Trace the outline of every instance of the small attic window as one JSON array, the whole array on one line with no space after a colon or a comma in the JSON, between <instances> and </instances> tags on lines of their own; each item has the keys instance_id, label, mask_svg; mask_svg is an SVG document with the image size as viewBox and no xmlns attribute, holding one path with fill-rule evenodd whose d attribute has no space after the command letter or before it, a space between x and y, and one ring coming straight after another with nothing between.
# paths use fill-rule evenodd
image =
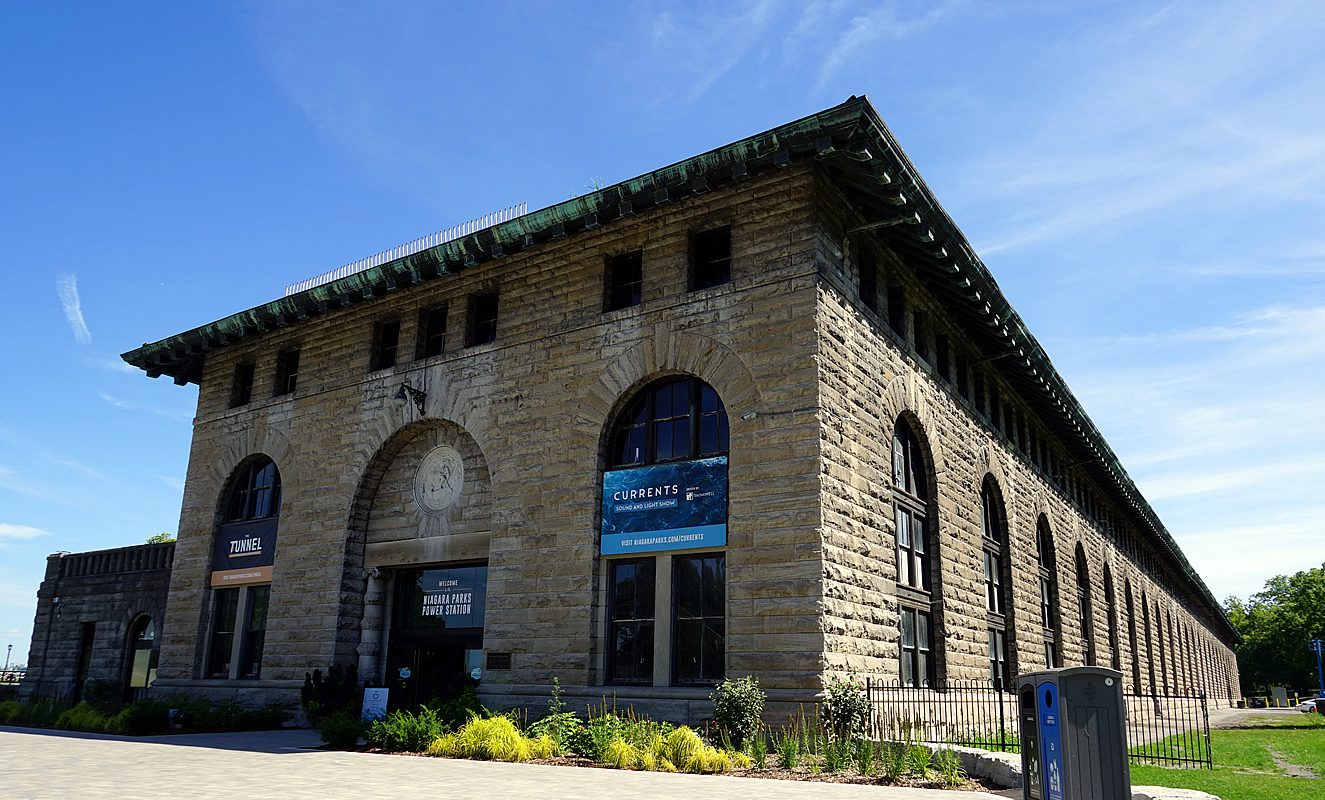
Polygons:
<instances>
[{"instance_id":1,"label":"small attic window","mask_svg":"<svg viewBox=\"0 0 1325 800\"><path fill-rule=\"evenodd\" d=\"M694 234L692 241L692 261L691 290L700 290L729 283L731 279L731 238L729 225Z\"/></svg>"}]
</instances>

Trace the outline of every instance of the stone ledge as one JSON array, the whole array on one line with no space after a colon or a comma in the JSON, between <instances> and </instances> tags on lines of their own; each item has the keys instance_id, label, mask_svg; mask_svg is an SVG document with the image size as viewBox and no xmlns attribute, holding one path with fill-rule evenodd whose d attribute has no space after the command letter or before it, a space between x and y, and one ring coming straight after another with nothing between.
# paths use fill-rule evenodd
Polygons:
<instances>
[{"instance_id":1,"label":"stone ledge","mask_svg":"<svg viewBox=\"0 0 1325 800\"><path fill-rule=\"evenodd\" d=\"M1150 786L1132 786L1132 800L1222 800L1217 796L1197 790L1177 788Z\"/></svg>"}]
</instances>

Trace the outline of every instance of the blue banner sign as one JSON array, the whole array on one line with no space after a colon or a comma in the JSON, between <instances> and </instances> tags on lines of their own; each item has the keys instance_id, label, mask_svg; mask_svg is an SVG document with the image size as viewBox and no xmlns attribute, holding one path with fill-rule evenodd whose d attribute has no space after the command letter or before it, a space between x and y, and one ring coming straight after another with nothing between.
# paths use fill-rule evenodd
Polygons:
<instances>
[{"instance_id":1,"label":"blue banner sign","mask_svg":"<svg viewBox=\"0 0 1325 800\"><path fill-rule=\"evenodd\" d=\"M722 546L726 544L727 522L727 456L709 458L604 472L603 480L601 552L606 555L644 553L672 550Z\"/></svg>"}]
</instances>

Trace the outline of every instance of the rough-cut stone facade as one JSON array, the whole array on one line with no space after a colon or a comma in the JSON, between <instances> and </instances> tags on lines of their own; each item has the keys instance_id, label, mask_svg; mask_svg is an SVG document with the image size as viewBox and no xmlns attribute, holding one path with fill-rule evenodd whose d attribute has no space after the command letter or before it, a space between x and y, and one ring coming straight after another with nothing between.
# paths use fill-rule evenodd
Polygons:
<instances>
[{"instance_id":1,"label":"rough-cut stone facade","mask_svg":"<svg viewBox=\"0 0 1325 800\"><path fill-rule=\"evenodd\" d=\"M166 607L174 543L161 543L81 553L57 553L48 557L46 575L39 588L28 667L20 692L22 696L73 698L83 689L80 680L104 680L126 685L133 643L129 640L134 623L150 616L159 640ZM86 655L81 674L79 661Z\"/></svg>"},{"instance_id":2,"label":"rough-cut stone facade","mask_svg":"<svg viewBox=\"0 0 1325 800\"><path fill-rule=\"evenodd\" d=\"M635 391L663 375L697 375L721 395L730 424L726 610L726 674L755 674L777 702L804 701L847 674L897 680L899 635L890 449L895 421L907 419L927 448L942 579L936 626L940 679L977 679L988 675L979 496L987 475L997 484L1007 515L1013 603L1008 628L1015 671L1044 666L1035 553L1037 522L1045 518L1054 536L1063 662L1083 663L1086 649L1076 624L1076 549L1087 559L1097 663L1116 663L1144 689L1200 688L1225 698L1237 690L1228 629L1215 608L1109 506L1108 493L1083 474L1074 484L1054 480L1037 445L1069 457L991 360L982 367L980 346L884 231L851 231L867 222L820 164L806 158L693 192L605 225L592 225L433 279L387 286L290 324L271 325L207 350L197 380L200 390L157 686L259 698L292 697L307 670L355 661L369 678L383 676L392 582L397 567L486 562L488 571L483 651L510 655L509 666L486 669L480 691L493 705L533 702L557 677L574 697L637 702L671 718L706 715L708 688L605 686L606 561L597 548L606 431ZM281 473L283 496L260 681L205 680L212 540L235 468L257 453L272 458ZM443 444L460 451L467 475L461 499L443 515L424 513L414 502L412 479L423 455ZM691 236L722 224L731 229L731 281L713 288L689 291ZM642 304L604 312L604 260L642 249ZM1006 434L964 389L978 370L1038 439ZM440 304L448 307L446 344L440 356L413 359L420 310ZM466 347L472 294L495 291L499 297L496 342ZM369 370L374 322L400 320L400 356L392 369ZM861 252L876 258L879 287L904 289L905 309L861 300ZM278 350L300 351L297 391L273 398ZM239 363L254 364L253 400L231 408L233 375ZM396 396L404 381L427 393L423 412ZM1124 591L1133 592L1138 646L1132 649ZM1106 564L1115 592L1104 591Z\"/></svg>"}]
</instances>

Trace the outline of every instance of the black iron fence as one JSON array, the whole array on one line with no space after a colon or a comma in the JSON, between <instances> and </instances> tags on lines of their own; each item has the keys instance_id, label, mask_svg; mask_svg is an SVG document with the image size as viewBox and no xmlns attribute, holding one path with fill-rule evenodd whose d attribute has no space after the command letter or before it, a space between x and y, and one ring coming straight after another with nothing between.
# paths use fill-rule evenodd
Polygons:
<instances>
[{"instance_id":1,"label":"black iron fence","mask_svg":"<svg viewBox=\"0 0 1325 800\"><path fill-rule=\"evenodd\" d=\"M911 687L866 680L866 691L871 706L870 731L874 737L886 740L922 742L1006 752L1020 752L1016 691L986 681L952 682L938 688ZM1206 695L1146 695L1126 694L1125 698L1128 751L1131 762L1212 767Z\"/></svg>"}]
</instances>

